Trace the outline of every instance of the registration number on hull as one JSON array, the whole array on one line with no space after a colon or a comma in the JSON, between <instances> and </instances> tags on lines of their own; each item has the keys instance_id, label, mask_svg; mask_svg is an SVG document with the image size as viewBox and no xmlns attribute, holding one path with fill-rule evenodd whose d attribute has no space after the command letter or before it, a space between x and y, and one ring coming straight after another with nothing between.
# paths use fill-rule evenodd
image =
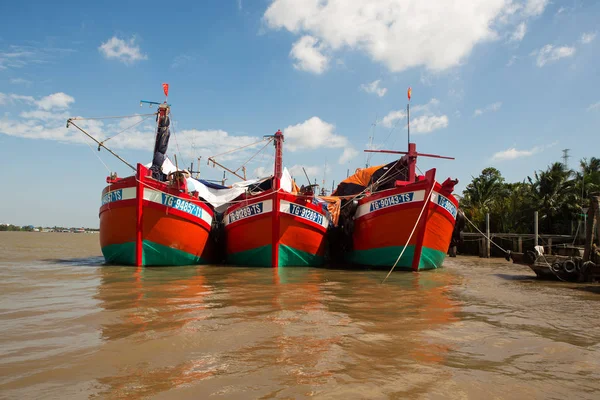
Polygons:
<instances>
[{"instance_id":1,"label":"registration number on hull","mask_svg":"<svg viewBox=\"0 0 600 400\"><path fill-rule=\"evenodd\" d=\"M169 195L162 193L162 204L164 205L200 218L202 217L202 208L195 204L185 200Z\"/></svg>"},{"instance_id":2,"label":"registration number on hull","mask_svg":"<svg viewBox=\"0 0 600 400\"><path fill-rule=\"evenodd\" d=\"M315 211L299 205L290 202L290 214L313 222L322 226L323 222L323 216Z\"/></svg>"},{"instance_id":3,"label":"registration number on hull","mask_svg":"<svg viewBox=\"0 0 600 400\"><path fill-rule=\"evenodd\" d=\"M232 223L245 218L246 218L263 213L263 202L249 205L245 207L240 208L228 214L228 223Z\"/></svg>"},{"instance_id":4,"label":"registration number on hull","mask_svg":"<svg viewBox=\"0 0 600 400\"><path fill-rule=\"evenodd\" d=\"M447 210L453 217L454 218L456 218L457 213L457 209L456 207L450 200L443 196L439 194L437 194L437 204Z\"/></svg>"},{"instance_id":5,"label":"registration number on hull","mask_svg":"<svg viewBox=\"0 0 600 400\"><path fill-rule=\"evenodd\" d=\"M414 192L410 192L408 193L398 194L373 201L370 205L370 212L404 203L412 202L414 198Z\"/></svg>"},{"instance_id":6,"label":"registration number on hull","mask_svg":"<svg viewBox=\"0 0 600 400\"><path fill-rule=\"evenodd\" d=\"M103 195L102 200L102 205L104 205L113 202L122 200L122 191L120 188L119 190L115 190L107 193Z\"/></svg>"}]
</instances>

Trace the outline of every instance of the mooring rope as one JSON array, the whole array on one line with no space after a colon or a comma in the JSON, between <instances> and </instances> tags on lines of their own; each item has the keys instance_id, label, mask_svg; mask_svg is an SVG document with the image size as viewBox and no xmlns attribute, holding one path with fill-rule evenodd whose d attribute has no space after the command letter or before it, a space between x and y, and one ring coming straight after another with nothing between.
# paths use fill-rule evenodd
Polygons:
<instances>
[{"instance_id":1,"label":"mooring rope","mask_svg":"<svg viewBox=\"0 0 600 400\"><path fill-rule=\"evenodd\" d=\"M497 244L490 238L477 228L477 226L463 213L463 215L468 222L483 236L487 239L493 244L505 253L509 252L508 251L504 249Z\"/></svg>"},{"instance_id":2,"label":"mooring rope","mask_svg":"<svg viewBox=\"0 0 600 400\"><path fill-rule=\"evenodd\" d=\"M430 198L434 189L433 185L425 201L418 218L410 234L408 239L396 261L387 275L381 283L383 284L391 274L401 258L407 247L416 229L425 210L429 204Z\"/></svg>"}]
</instances>

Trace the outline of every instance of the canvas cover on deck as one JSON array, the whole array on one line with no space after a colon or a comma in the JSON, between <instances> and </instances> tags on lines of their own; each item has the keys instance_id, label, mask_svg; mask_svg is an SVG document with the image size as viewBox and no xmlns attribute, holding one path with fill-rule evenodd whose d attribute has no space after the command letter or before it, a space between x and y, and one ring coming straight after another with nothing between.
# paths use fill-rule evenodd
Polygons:
<instances>
[{"instance_id":1,"label":"canvas cover on deck","mask_svg":"<svg viewBox=\"0 0 600 400\"><path fill-rule=\"evenodd\" d=\"M338 224L341 206L341 200L339 197L329 196L319 196L315 198L319 204L324 205L329 213L331 218L331 222L335 227Z\"/></svg>"},{"instance_id":2,"label":"canvas cover on deck","mask_svg":"<svg viewBox=\"0 0 600 400\"><path fill-rule=\"evenodd\" d=\"M340 183L332 195L333 196L350 196L358 194L374 183L379 182L376 189L385 189L387 186L392 187L396 180L407 180L407 174L406 163L402 160L398 160L390 163L356 170L355 174L351 175Z\"/></svg>"},{"instance_id":3,"label":"canvas cover on deck","mask_svg":"<svg viewBox=\"0 0 600 400\"><path fill-rule=\"evenodd\" d=\"M214 207L217 212L224 212L229 205L229 203L242 194L248 191L251 192L269 190L272 186L272 177L263 178L243 181L235 183L228 187L223 186L189 177L186 180L188 191L197 191L200 197L205 200ZM284 168L281 181L281 189L290 193L297 194L299 189L293 180L287 168ZM167 157L162 166L162 172L166 175L179 170ZM180 169L179 171L188 172Z\"/></svg>"}]
</instances>

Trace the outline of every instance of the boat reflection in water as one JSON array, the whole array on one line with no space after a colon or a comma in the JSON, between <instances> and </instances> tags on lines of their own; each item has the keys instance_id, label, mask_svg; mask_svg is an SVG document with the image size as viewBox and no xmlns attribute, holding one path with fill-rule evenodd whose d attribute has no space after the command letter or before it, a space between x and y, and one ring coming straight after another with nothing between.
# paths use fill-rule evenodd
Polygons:
<instances>
[{"instance_id":1,"label":"boat reflection in water","mask_svg":"<svg viewBox=\"0 0 600 400\"><path fill-rule=\"evenodd\" d=\"M194 266L177 268L102 268L102 280L97 296L103 309L102 337L105 342L98 357L110 359L111 368L104 377L98 379L102 389L100 394L110 397L138 398L167 392L181 398L212 394L257 397L276 394L285 397L304 396L308 393L351 393L352 387L387 392L390 384L399 385L398 380L388 377L420 373L419 383L439 378L439 373L428 374L427 365L433 366L443 363L449 349L428 334L453 322L456 305L445 293L454 277L442 270L423 274L395 274L389 282L381 286L382 272L303 268L273 269Z\"/></svg>"}]
</instances>

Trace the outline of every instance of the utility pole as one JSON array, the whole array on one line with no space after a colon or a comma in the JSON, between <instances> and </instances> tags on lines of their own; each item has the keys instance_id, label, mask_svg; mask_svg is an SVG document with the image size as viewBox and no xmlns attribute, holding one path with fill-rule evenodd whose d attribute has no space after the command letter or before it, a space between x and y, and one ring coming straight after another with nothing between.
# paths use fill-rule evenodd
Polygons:
<instances>
[{"instance_id":1,"label":"utility pole","mask_svg":"<svg viewBox=\"0 0 600 400\"><path fill-rule=\"evenodd\" d=\"M565 170L568 170L568 159L570 158L569 153L570 149L564 149L562 150L563 154L562 159L563 157L563 163Z\"/></svg>"}]
</instances>

